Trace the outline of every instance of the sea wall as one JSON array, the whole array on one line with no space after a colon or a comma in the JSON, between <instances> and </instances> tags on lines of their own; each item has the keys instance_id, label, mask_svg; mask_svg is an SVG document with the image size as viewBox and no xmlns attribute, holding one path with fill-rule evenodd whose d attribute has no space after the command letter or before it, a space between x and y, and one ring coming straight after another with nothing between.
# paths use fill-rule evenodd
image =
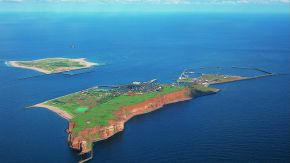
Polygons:
<instances>
[{"instance_id":1,"label":"sea wall","mask_svg":"<svg viewBox=\"0 0 290 163\"><path fill-rule=\"evenodd\" d=\"M193 94L192 90L188 88L185 88L181 90L158 96L138 104L123 107L115 111L116 118L110 121L108 126L96 126L92 128L87 128L81 131L74 133L72 129L77 125L71 122L70 122L67 130L68 134L68 141L71 148L81 151L81 153L86 153L91 151L92 143L98 141L106 139L110 137L119 132L124 130L124 124L130 119L135 116L147 113L161 108L165 105L172 103L174 103L191 99Z\"/></svg>"}]
</instances>

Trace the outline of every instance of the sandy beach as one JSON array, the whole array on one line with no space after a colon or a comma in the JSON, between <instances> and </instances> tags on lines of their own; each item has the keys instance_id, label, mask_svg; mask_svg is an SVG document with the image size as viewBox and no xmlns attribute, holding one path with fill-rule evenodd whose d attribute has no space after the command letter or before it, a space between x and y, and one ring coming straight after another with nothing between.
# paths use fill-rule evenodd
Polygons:
<instances>
[{"instance_id":1,"label":"sandy beach","mask_svg":"<svg viewBox=\"0 0 290 163\"><path fill-rule=\"evenodd\" d=\"M77 61L81 64L85 66L87 68L97 65L96 63L86 61L86 58L80 58L78 59L73 59L71 60Z\"/></svg>"},{"instance_id":2,"label":"sandy beach","mask_svg":"<svg viewBox=\"0 0 290 163\"><path fill-rule=\"evenodd\" d=\"M47 74L48 74L52 73L49 71L34 67L30 67L21 65L16 62L20 62L18 61L8 61L8 64L13 67L16 67L21 68L34 70L40 72Z\"/></svg>"},{"instance_id":3,"label":"sandy beach","mask_svg":"<svg viewBox=\"0 0 290 163\"><path fill-rule=\"evenodd\" d=\"M33 107L45 108L50 110L56 113L62 117L68 120L72 119L73 117L72 115L56 107L51 106L47 105L43 104L45 103L39 103L41 104L37 104L32 106L31 107L35 108Z\"/></svg>"}]
</instances>

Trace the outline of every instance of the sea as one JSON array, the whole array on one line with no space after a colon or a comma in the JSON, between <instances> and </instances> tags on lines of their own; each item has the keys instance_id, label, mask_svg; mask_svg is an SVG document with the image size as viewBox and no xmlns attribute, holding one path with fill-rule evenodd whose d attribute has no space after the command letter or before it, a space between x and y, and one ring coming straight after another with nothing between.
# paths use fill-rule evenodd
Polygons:
<instances>
[{"instance_id":1,"label":"sea","mask_svg":"<svg viewBox=\"0 0 290 163\"><path fill-rule=\"evenodd\" d=\"M174 83L184 68L198 68L204 66L230 66L253 67L280 74L280 75L251 80L216 85L212 86L221 89L219 93L165 106L161 109L147 114L135 117L126 123L125 130L106 140L94 143L94 157L91 163L136 163L207 162L290 162L290 61L290 16L286 14L254 13L48 13L2 13L0 15L0 162L7 163L31 162L54 163L78 162L80 158L77 152L69 148L67 141L67 134L65 130L68 126L68 122L56 114L46 109L28 109L29 106L54 98L98 85L112 85L156 79L161 83ZM85 58L99 64L93 71L76 75L61 74L45 75L35 71L11 67L5 63L10 60L31 60L49 57Z\"/></svg>"}]
</instances>

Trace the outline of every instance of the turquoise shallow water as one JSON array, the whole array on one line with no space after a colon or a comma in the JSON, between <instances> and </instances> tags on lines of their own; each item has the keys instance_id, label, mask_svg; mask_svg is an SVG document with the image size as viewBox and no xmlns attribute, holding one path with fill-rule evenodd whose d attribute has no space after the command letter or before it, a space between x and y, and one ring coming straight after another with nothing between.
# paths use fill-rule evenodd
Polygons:
<instances>
[{"instance_id":1,"label":"turquoise shallow water","mask_svg":"<svg viewBox=\"0 0 290 163\"><path fill-rule=\"evenodd\" d=\"M184 14L141 14L137 15L123 14L76 14L28 13L10 14L0 13L0 20L0 162L75 162L79 159L77 153L68 148L66 141L67 137L65 130L68 122L46 109L25 109L25 107L50 99L99 84L119 84L135 81L144 81L156 78L162 83L173 82L184 68L206 66L231 66L258 67L272 72L289 73L290 53L290 28L288 15L245 15ZM95 143L94 150L94 162L218 162L222 161L239 162L259 161L278 162L289 162L290 133L289 75L285 75L254 80L215 85L223 91L217 94L167 106L160 110L134 118L127 123L124 131L105 141ZM21 80L16 79L40 74L37 72L5 66L5 60L25 60L36 59L45 57L85 57L91 60L102 64L94 72L72 76L59 74Z\"/></svg>"}]
</instances>

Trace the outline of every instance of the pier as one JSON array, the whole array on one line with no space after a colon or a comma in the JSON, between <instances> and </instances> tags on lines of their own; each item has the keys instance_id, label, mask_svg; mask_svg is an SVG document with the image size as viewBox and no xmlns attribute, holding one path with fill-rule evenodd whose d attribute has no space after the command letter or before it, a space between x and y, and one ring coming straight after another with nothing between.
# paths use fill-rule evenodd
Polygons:
<instances>
[{"instance_id":1,"label":"pier","mask_svg":"<svg viewBox=\"0 0 290 163\"><path fill-rule=\"evenodd\" d=\"M93 148L93 144L95 143L92 143L92 148L90 152L89 151L89 155L90 155L90 156L84 159L82 159L77 163L84 163L92 159L93 157L93 152L94 154ZM85 154L79 154L82 156L87 155L88 153L83 153Z\"/></svg>"}]
</instances>

